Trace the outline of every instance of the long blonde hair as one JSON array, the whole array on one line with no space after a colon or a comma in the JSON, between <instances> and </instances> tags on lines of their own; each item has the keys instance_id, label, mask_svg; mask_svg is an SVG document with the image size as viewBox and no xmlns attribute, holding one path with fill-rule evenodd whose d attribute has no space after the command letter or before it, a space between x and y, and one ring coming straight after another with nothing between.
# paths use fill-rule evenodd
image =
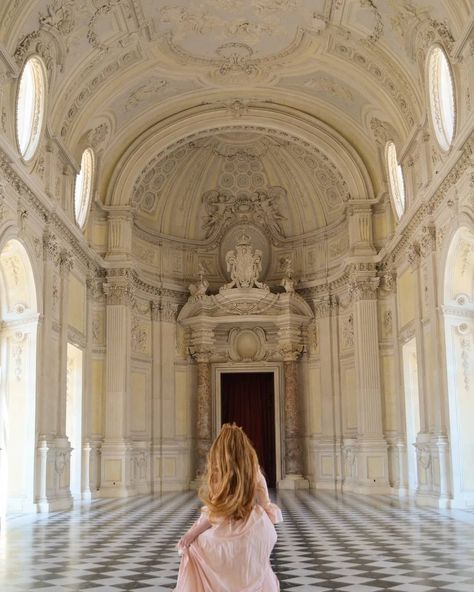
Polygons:
<instances>
[{"instance_id":1,"label":"long blonde hair","mask_svg":"<svg viewBox=\"0 0 474 592\"><path fill-rule=\"evenodd\" d=\"M256 452L251 442L242 429L234 424L224 424L220 432L212 445L208 455L207 469L204 477L204 481L199 494L201 499L208 509L210 522L218 519L224 519L245 520L251 513L256 493L259 466Z\"/></svg>"}]
</instances>

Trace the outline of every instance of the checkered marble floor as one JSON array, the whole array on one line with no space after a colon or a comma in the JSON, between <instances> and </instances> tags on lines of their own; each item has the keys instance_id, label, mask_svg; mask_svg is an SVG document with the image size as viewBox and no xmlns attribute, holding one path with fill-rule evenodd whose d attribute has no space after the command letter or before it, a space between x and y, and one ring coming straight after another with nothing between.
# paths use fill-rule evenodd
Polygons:
<instances>
[{"instance_id":1,"label":"checkered marble floor","mask_svg":"<svg viewBox=\"0 0 474 592\"><path fill-rule=\"evenodd\" d=\"M391 498L348 495L338 497L329 493L281 492L275 498L282 508L285 522L278 526L278 541L271 561L281 583L281 591L318 592L332 590L356 592L395 590L402 592L426 592L436 590L456 592L474 592L474 522L466 511L467 520L462 519L461 513L418 508ZM173 590L179 563L174 546L178 538L196 518L199 506L192 492L158 498L146 497L123 500L98 500L64 513L10 517L0 534L0 591L5 592L37 591L52 592L119 592L128 590L162 592Z\"/></svg>"}]
</instances>

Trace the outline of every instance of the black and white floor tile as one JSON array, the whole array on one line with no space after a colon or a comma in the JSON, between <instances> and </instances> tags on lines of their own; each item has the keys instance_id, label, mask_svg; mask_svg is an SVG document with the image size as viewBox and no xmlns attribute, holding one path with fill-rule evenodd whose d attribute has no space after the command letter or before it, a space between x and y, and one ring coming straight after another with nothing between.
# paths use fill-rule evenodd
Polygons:
<instances>
[{"instance_id":1,"label":"black and white floor tile","mask_svg":"<svg viewBox=\"0 0 474 592\"><path fill-rule=\"evenodd\" d=\"M436 590L451 592L474 592L474 519L466 513L443 511L423 509L385 497L368 498L363 496L280 492L276 500L282 508L285 522L278 526L278 541L271 561L281 583L281 591L318 592L335 590L343 592L369 592L392 590L403 592L430 592ZM163 592L173 590L179 563L174 544L197 516L199 505L192 492L158 498L144 497L125 500L99 500L65 513L10 517L0 532L0 591L5 592L41 591L46 592L117 592L129 590Z\"/></svg>"}]
</instances>

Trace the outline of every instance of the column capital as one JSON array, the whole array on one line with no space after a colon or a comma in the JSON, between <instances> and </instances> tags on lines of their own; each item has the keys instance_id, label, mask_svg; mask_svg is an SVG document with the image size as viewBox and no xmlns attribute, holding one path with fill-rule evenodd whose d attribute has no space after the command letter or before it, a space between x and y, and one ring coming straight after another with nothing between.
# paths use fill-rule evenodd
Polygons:
<instances>
[{"instance_id":1,"label":"column capital","mask_svg":"<svg viewBox=\"0 0 474 592\"><path fill-rule=\"evenodd\" d=\"M334 311L337 311L338 303L337 296L333 295L328 295L321 298L313 301L314 312L317 319L329 317Z\"/></svg>"},{"instance_id":2,"label":"column capital","mask_svg":"<svg viewBox=\"0 0 474 592\"><path fill-rule=\"evenodd\" d=\"M67 275L73 268L74 261L71 252L65 249L60 251L59 260L60 271L62 275Z\"/></svg>"},{"instance_id":3,"label":"column capital","mask_svg":"<svg viewBox=\"0 0 474 592\"><path fill-rule=\"evenodd\" d=\"M190 347L190 354L198 364L201 363L209 363L212 355L212 350L204 347L196 346L194 347Z\"/></svg>"},{"instance_id":4,"label":"column capital","mask_svg":"<svg viewBox=\"0 0 474 592\"><path fill-rule=\"evenodd\" d=\"M392 270L385 265L381 267L379 273L380 283L379 288L385 292L388 293L394 292L396 289L396 271Z\"/></svg>"},{"instance_id":5,"label":"column capital","mask_svg":"<svg viewBox=\"0 0 474 592\"><path fill-rule=\"evenodd\" d=\"M419 249L421 257L425 258L426 257L436 250L436 227L433 225L424 225L421 231L421 235L419 243Z\"/></svg>"},{"instance_id":6,"label":"column capital","mask_svg":"<svg viewBox=\"0 0 474 592\"><path fill-rule=\"evenodd\" d=\"M303 345L299 343L289 342L282 342L279 347L279 351L285 363L289 363L294 362L298 359L301 354L303 350Z\"/></svg>"},{"instance_id":7,"label":"column capital","mask_svg":"<svg viewBox=\"0 0 474 592\"><path fill-rule=\"evenodd\" d=\"M56 236L49 230L45 230L43 237L43 256L44 260L52 262L57 265L60 259L60 250L58 240Z\"/></svg>"},{"instance_id":8,"label":"column capital","mask_svg":"<svg viewBox=\"0 0 474 592\"><path fill-rule=\"evenodd\" d=\"M409 263L412 268L416 268L419 264L420 260L421 252L419 243L416 241L412 241L409 245L407 249L407 258Z\"/></svg>"},{"instance_id":9,"label":"column capital","mask_svg":"<svg viewBox=\"0 0 474 592\"><path fill-rule=\"evenodd\" d=\"M365 278L353 278L349 281L348 292L349 290L349 295L352 301L371 300L376 299L378 287L381 279L377 277L367 277Z\"/></svg>"},{"instance_id":10,"label":"column capital","mask_svg":"<svg viewBox=\"0 0 474 592\"><path fill-rule=\"evenodd\" d=\"M103 277L98 276L94 273L90 273L86 280L86 285L89 296L97 300L104 294Z\"/></svg>"},{"instance_id":11,"label":"column capital","mask_svg":"<svg viewBox=\"0 0 474 592\"><path fill-rule=\"evenodd\" d=\"M165 322L170 322L174 323L176 320L178 308L178 303L171 301L165 300L161 302L160 311L161 309L161 320Z\"/></svg>"},{"instance_id":12,"label":"column capital","mask_svg":"<svg viewBox=\"0 0 474 592\"><path fill-rule=\"evenodd\" d=\"M159 300L155 301L151 301L151 313L152 321L160 321L161 317L161 304Z\"/></svg>"},{"instance_id":13,"label":"column capital","mask_svg":"<svg viewBox=\"0 0 474 592\"><path fill-rule=\"evenodd\" d=\"M103 286L104 292L106 296L108 305L119 305L132 306L134 299L134 291L132 273L130 269L126 268L109 270L106 281Z\"/></svg>"}]
</instances>

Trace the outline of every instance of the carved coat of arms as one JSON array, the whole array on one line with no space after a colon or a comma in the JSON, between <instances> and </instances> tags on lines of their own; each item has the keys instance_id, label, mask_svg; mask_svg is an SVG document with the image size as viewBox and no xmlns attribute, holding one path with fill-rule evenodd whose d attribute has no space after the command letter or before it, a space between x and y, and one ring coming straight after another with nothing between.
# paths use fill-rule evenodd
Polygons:
<instances>
[{"instance_id":1,"label":"carved coat of arms","mask_svg":"<svg viewBox=\"0 0 474 592\"><path fill-rule=\"evenodd\" d=\"M235 249L228 251L225 258L227 266L227 271L230 272L231 281L223 286L221 289L240 288L250 288L255 287L268 290L268 288L263 282L257 281L262 269L262 251L258 249L254 250L250 244L250 238L244 233L243 233Z\"/></svg>"}]
</instances>

